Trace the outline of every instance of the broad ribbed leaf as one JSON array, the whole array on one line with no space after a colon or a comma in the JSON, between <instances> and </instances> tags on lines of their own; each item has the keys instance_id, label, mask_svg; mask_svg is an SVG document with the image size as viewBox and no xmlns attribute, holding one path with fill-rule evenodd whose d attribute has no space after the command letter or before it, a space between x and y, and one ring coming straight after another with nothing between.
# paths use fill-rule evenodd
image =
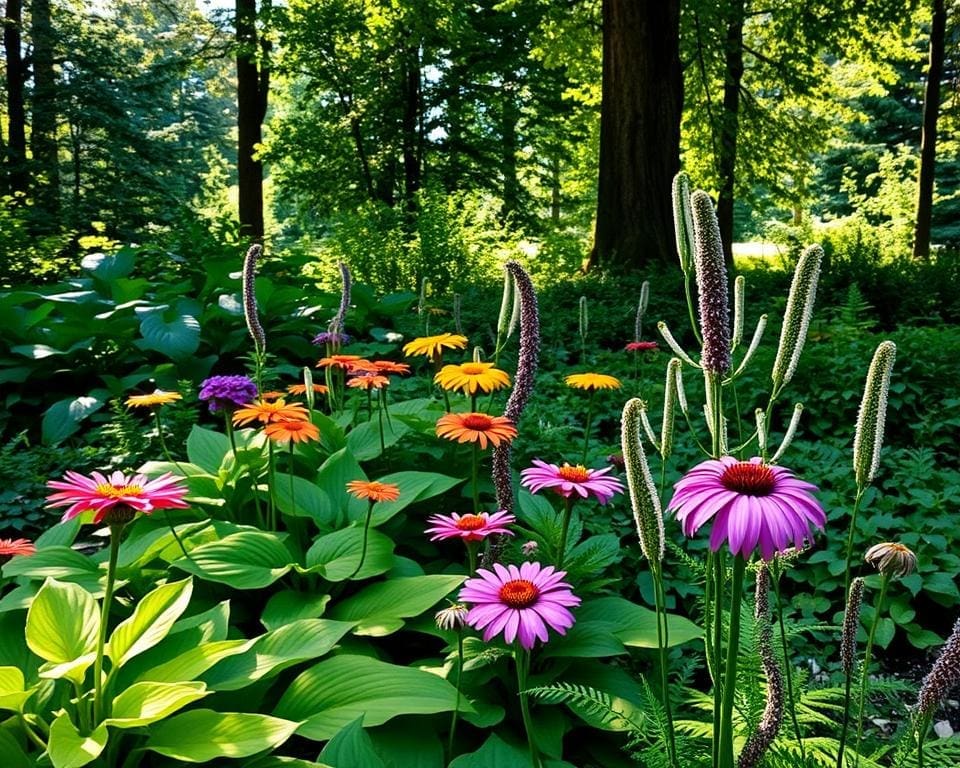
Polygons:
<instances>
[{"instance_id":1,"label":"broad ribbed leaf","mask_svg":"<svg viewBox=\"0 0 960 768\"><path fill-rule=\"evenodd\" d=\"M361 580L384 573L392 568L394 543L391 539L375 530L368 530L364 556L364 534L361 528L351 527L320 537L306 553L306 563L310 571L318 573L328 581L337 582L349 579ZM362 567L356 572L361 562L363 556Z\"/></svg>"},{"instance_id":2,"label":"broad ribbed leaf","mask_svg":"<svg viewBox=\"0 0 960 768\"><path fill-rule=\"evenodd\" d=\"M25 691L25 682L23 673L18 667L0 667L0 710L20 711L25 701L33 695L34 691Z\"/></svg>"},{"instance_id":3,"label":"broad ribbed leaf","mask_svg":"<svg viewBox=\"0 0 960 768\"><path fill-rule=\"evenodd\" d=\"M334 768L351 768L355 766L364 766L364 768L386 768L385 764L376 752L372 741L362 726L362 718L359 717L338 732L327 744L321 753L320 758Z\"/></svg>"},{"instance_id":4,"label":"broad ribbed leaf","mask_svg":"<svg viewBox=\"0 0 960 768\"><path fill-rule=\"evenodd\" d=\"M261 623L269 630L273 630L298 620L310 618L318 618L324 614L327 605L331 598L329 594L321 594L307 593L290 590L275 593L268 601L261 616Z\"/></svg>"},{"instance_id":5,"label":"broad ribbed leaf","mask_svg":"<svg viewBox=\"0 0 960 768\"><path fill-rule=\"evenodd\" d=\"M304 619L287 625L257 638L246 651L223 660L204 675L204 680L211 689L219 691L237 690L263 678L272 676L297 663L318 658L328 653L351 628L352 623L315 619Z\"/></svg>"},{"instance_id":6,"label":"broad ribbed leaf","mask_svg":"<svg viewBox=\"0 0 960 768\"><path fill-rule=\"evenodd\" d=\"M508 744L492 733L478 751L472 753L459 756L449 764L449 768L528 768L530 761L529 751Z\"/></svg>"},{"instance_id":7,"label":"broad ribbed leaf","mask_svg":"<svg viewBox=\"0 0 960 768\"><path fill-rule=\"evenodd\" d=\"M191 463L214 475L218 472L224 457L231 449L228 437L221 433L201 427L195 424L191 429L186 445L188 458Z\"/></svg>"},{"instance_id":8,"label":"broad ribbed leaf","mask_svg":"<svg viewBox=\"0 0 960 768\"><path fill-rule=\"evenodd\" d=\"M10 560L3 568L3 574L8 577L19 576L28 576L35 578L73 579L98 574L97 565L89 558L64 545L52 545L39 550L29 557L17 557Z\"/></svg>"},{"instance_id":9,"label":"broad ribbed leaf","mask_svg":"<svg viewBox=\"0 0 960 768\"><path fill-rule=\"evenodd\" d=\"M587 622L593 625L604 626L624 645L634 647L657 648L656 613L619 597L602 597L585 602L577 611L577 622ZM702 638L703 633L701 629L684 617L668 614L669 645L674 646Z\"/></svg>"},{"instance_id":10,"label":"broad ribbed leaf","mask_svg":"<svg viewBox=\"0 0 960 768\"><path fill-rule=\"evenodd\" d=\"M276 534L259 531L242 531L197 547L190 552L190 557L177 560L173 565L202 579L223 583L238 589L256 589L268 586L290 570L291 555Z\"/></svg>"},{"instance_id":11,"label":"broad ribbed leaf","mask_svg":"<svg viewBox=\"0 0 960 768\"><path fill-rule=\"evenodd\" d=\"M189 603L193 588L192 580L188 578L182 581L161 585L140 600L133 614L126 620L117 626L110 637L108 653L115 665L121 666L130 659L159 643L169 632L174 623L186 609Z\"/></svg>"},{"instance_id":12,"label":"broad ribbed leaf","mask_svg":"<svg viewBox=\"0 0 960 768\"><path fill-rule=\"evenodd\" d=\"M260 714L240 713L227 713L201 709L176 715L152 727L146 748L174 759L191 763L200 763L219 758L242 758L277 747L289 738L297 729L299 723Z\"/></svg>"},{"instance_id":13,"label":"broad ribbed leaf","mask_svg":"<svg viewBox=\"0 0 960 768\"><path fill-rule=\"evenodd\" d=\"M437 473L413 471L395 472L377 479L381 482L396 484L400 489L400 496L397 501L389 502L378 502L373 508L372 524L379 525L387 521L411 504L431 498L441 494L460 483L463 479Z\"/></svg>"},{"instance_id":14,"label":"broad ribbed leaf","mask_svg":"<svg viewBox=\"0 0 960 768\"><path fill-rule=\"evenodd\" d=\"M81 768L97 759L106 745L108 737L106 724L100 724L90 735L81 735L66 712L62 710L51 725L48 744L48 753L54 768Z\"/></svg>"},{"instance_id":15,"label":"broad ribbed leaf","mask_svg":"<svg viewBox=\"0 0 960 768\"><path fill-rule=\"evenodd\" d=\"M195 353L199 346L200 334L200 323L193 315L173 312L168 321L160 307L141 312L140 331L144 338L136 343L139 347L155 350L175 360L183 360Z\"/></svg>"},{"instance_id":16,"label":"broad ribbed leaf","mask_svg":"<svg viewBox=\"0 0 960 768\"><path fill-rule=\"evenodd\" d=\"M293 476L293 492L291 497L291 478L289 474L276 473L275 486L277 505L282 512L288 515L303 517L307 517L313 520L321 530L330 530L336 523L336 517L327 494L315 483L297 476Z\"/></svg>"},{"instance_id":17,"label":"broad ribbed leaf","mask_svg":"<svg viewBox=\"0 0 960 768\"><path fill-rule=\"evenodd\" d=\"M111 717L106 720L106 724L120 728L131 728L146 725L163 719L180 709L210 694L204 683L198 682L169 683L151 682L140 682L132 685L113 699Z\"/></svg>"},{"instance_id":18,"label":"broad ribbed leaf","mask_svg":"<svg viewBox=\"0 0 960 768\"><path fill-rule=\"evenodd\" d=\"M331 618L346 621L359 622L362 630L368 634L388 634L403 625L401 619L416 616L436 604L464 581L465 577L452 575L428 575L393 579L372 585L337 605L331 612Z\"/></svg>"},{"instance_id":19,"label":"broad ribbed leaf","mask_svg":"<svg viewBox=\"0 0 960 768\"><path fill-rule=\"evenodd\" d=\"M407 714L428 714L453 710L457 691L441 677L417 669L394 665L364 656L340 655L318 664L299 675L291 684L276 707L276 714L287 719L305 721L298 730L299 734L318 741L329 739L350 722L362 716L364 726L379 725L397 716ZM463 711L470 708L461 701Z\"/></svg>"},{"instance_id":20,"label":"broad ribbed leaf","mask_svg":"<svg viewBox=\"0 0 960 768\"><path fill-rule=\"evenodd\" d=\"M87 591L74 584L48 579L38 592L27 614L26 629L26 640L30 649L44 660L58 664L72 661L95 650L99 625L99 617L96 601Z\"/></svg>"}]
</instances>

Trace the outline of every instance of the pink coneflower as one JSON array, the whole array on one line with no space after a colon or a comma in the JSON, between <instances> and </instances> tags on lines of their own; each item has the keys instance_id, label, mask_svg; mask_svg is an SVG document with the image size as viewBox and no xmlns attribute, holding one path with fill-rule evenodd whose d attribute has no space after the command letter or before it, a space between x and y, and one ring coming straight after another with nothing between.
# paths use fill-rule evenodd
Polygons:
<instances>
[{"instance_id":1,"label":"pink coneflower","mask_svg":"<svg viewBox=\"0 0 960 768\"><path fill-rule=\"evenodd\" d=\"M658 350L658 342L642 341L634 341L626 344L624 349L629 352L655 351Z\"/></svg>"},{"instance_id":2,"label":"pink coneflower","mask_svg":"<svg viewBox=\"0 0 960 768\"><path fill-rule=\"evenodd\" d=\"M603 505L618 493L622 493L624 489L621 481L615 477L606 476L613 468L607 467L600 469L588 469L581 465L572 466L566 463L561 466L544 462L538 459L533 459L534 466L521 471L521 484L535 493L545 488L552 488L566 498L575 493L585 499L592 493Z\"/></svg>"},{"instance_id":3,"label":"pink coneflower","mask_svg":"<svg viewBox=\"0 0 960 768\"><path fill-rule=\"evenodd\" d=\"M30 555L36 553L36 548L34 544L26 539L21 538L19 539L0 539L0 557L24 555Z\"/></svg>"},{"instance_id":4,"label":"pink coneflower","mask_svg":"<svg viewBox=\"0 0 960 768\"><path fill-rule=\"evenodd\" d=\"M183 479L168 472L153 480L149 480L145 475L138 474L128 477L118 470L107 476L95 471L89 477L68 470L65 474L65 481L51 481L47 483L48 487L59 491L47 497L47 507L68 507L61 521L66 521L88 510L96 512L93 522L98 523L115 508L148 514L156 509L175 508L185 508L189 506L183 499L189 490L177 483Z\"/></svg>"},{"instance_id":5,"label":"pink coneflower","mask_svg":"<svg viewBox=\"0 0 960 768\"><path fill-rule=\"evenodd\" d=\"M758 546L763 560L770 561L774 554L783 552L791 545L799 548L812 539L811 524L822 530L826 520L825 512L810 492L817 490L816 486L796 478L791 470L777 466L765 464L758 457L742 462L730 455L701 462L676 483L674 496L669 505L674 512L686 535L691 536L703 525L713 519L710 537L710 548L716 552L726 540L731 552L749 558Z\"/></svg>"},{"instance_id":6,"label":"pink coneflower","mask_svg":"<svg viewBox=\"0 0 960 768\"><path fill-rule=\"evenodd\" d=\"M479 541L490 535L497 534L514 535L508 526L517 521L513 515L502 510L493 514L484 513L460 515L456 513L449 515L434 515L428 518L433 527L426 529L425 533L432 533L431 541L441 540L458 537L468 541Z\"/></svg>"},{"instance_id":7,"label":"pink coneflower","mask_svg":"<svg viewBox=\"0 0 960 768\"><path fill-rule=\"evenodd\" d=\"M518 566L493 563L493 571L478 569L476 578L467 579L459 595L458 600L472 605L465 622L477 630L483 630L483 641L488 641L502 632L506 643L511 643L518 638L521 646L529 651L538 639L546 643L548 636L548 626L562 635L574 624L574 618L568 608L580 605L580 598L574 595L569 584L562 581L567 572L554 570L553 566L542 567L539 563L528 562Z\"/></svg>"}]
</instances>

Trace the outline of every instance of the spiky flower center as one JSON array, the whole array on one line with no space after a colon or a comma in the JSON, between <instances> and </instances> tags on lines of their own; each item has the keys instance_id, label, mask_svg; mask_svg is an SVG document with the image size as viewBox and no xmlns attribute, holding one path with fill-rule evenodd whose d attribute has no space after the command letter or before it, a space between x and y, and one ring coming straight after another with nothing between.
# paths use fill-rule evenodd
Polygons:
<instances>
[{"instance_id":1,"label":"spiky flower center","mask_svg":"<svg viewBox=\"0 0 960 768\"><path fill-rule=\"evenodd\" d=\"M99 496L116 499L133 496L141 496L145 493L142 486L133 484L131 485L121 485L119 486L106 483L102 483L97 485L96 491Z\"/></svg>"},{"instance_id":2,"label":"spiky flower center","mask_svg":"<svg viewBox=\"0 0 960 768\"><path fill-rule=\"evenodd\" d=\"M481 515L471 514L466 514L459 518L455 524L458 529L468 531L474 531L482 528L486 525L487 521L485 517Z\"/></svg>"},{"instance_id":3,"label":"spiky flower center","mask_svg":"<svg viewBox=\"0 0 960 768\"><path fill-rule=\"evenodd\" d=\"M464 416L462 420L463 426L468 429L478 431L488 431L493 425L493 421L491 417L485 414L475 413L469 413Z\"/></svg>"},{"instance_id":4,"label":"spiky flower center","mask_svg":"<svg viewBox=\"0 0 960 768\"><path fill-rule=\"evenodd\" d=\"M740 494L752 496L765 496L771 494L775 486L775 476L773 470L767 465L748 462L739 462L726 468L721 476L720 481L725 488Z\"/></svg>"},{"instance_id":5,"label":"spiky flower center","mask_svg":"<svg viewBox=\"0 0 960 768\"><path fill-rule=\"evenodd\" d=\"M480 375L487 371L488 365L481 363L473 363L469 362L461 365L461 370L463 374L473 376Z\"/></svg>"},{"instance_id":6,"label":"spiky flower center","mask_svg":"<svg viewBox=\"0 0 960 768\"><path fill-rule=\"evenodd\" d=\"M558 472L559 477L570 482L577 483L583 483L590 479L589 471L582 465L572 466L568 464L564 464L563 466L559 467Z\"/></svg>"},{"instance_id":7,"label":"spiky flower center","mask_svg":"<svg viewBox=\"0 0 960 768\"><path fill-rule=\"evenodd\" d=\"M518 580L512 580L504 583L499 592L499 597L503 603L512 608L517 609L528 608L537 602L541 591L529 580L520 579Z\"/></svg>"}]
</instances>

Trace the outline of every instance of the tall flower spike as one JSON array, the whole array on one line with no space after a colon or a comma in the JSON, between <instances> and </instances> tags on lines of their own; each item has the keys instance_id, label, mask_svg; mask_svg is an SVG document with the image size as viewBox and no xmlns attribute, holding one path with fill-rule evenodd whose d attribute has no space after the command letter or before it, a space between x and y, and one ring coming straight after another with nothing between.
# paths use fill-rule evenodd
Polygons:
<instances>
[{"instance_id":1,"label":"tall flower spike","mask_svg":"<svg viewBox=\"0 0 960 768\"><path fill-rule=\"evenodd\" d=\"M530 277L518 262L510 261L505 264L505 268L513 278L515 291L519 294L521 307L518 364L513 389L506 403L503 415L515 424L519 424L519 420L533 390L539 360L540 326L537 297ZM512 512L514 506L512 481L510 467L510 447L508 443L494 448L492 455L492 475L496 493L498 509Z\"/></svg>"},{"instance_id":2,"label":"tall flower spike","mask_svg":"<svg viewBox=\"0 0 960 768\"><path fill-rule=\"evenodd\" d=\"M645 280L641 286L640 295L635 320L635 326L634 341L640 341L642 337L642 322L647 310L649 299L649 294L650 282Z\"/></svg>"},{"instance_id":3,"label":"tall flower spike","mask_svg":"<svg viewBox=\"0 0 960 768\"><path fill-rule=\"evenodd\" d=\"M689 176L683 172L679 172L674 178L672 186L673 208L677 248L681 269L685 275L689 273L693 257L693 250L694 228L691 210L691 186Z\"/></svg>"},{"instance_id":4,"label":"tall flower spike","mask_svg":"<svg viewBox=\"0 0 960 768\"><path fill-rule=\"evenodd\" d=\"M840 645L841 663L842 670L846 676L852 676L856 663L856 636L860 623L860 619L864 582L862 578L857 577L851 583L843 620Z\"/></svg>"},{"instance_id":5,"label":"tall flower spike","mask_svg":"<svg viewBox=\"0 0 960 768\"><path fill-rule=\"evenodd\" d=\"M693 217L695 254L694 262L699 298L699 318L703 343L701 363L705 370L717 374L725 374L730 368L730 323L728 299L728 283L717 217L709 195L699 189L691 195L691 204Z\"/></svg>"},{"instance_id":6,"label":"tall flower spike","mask_svg":"<svg viewBox=\"0 0 960 768\"><path fill-rule=\"evenodd\" d=\"M773 464L777 463L789 447L794 439L804 408L803 403L795 403L794 410L792 416L779 448L769 462Z\"/></svg>"},{"instance_id":7,"label":"tall flower spike","mask_svg":"<svg viewBox=\"0 0 960 768\"><path fill-rule=\"evenodd\" d=\"M345 262L339 262L338 266L341 276L341 298L337 313L328 325L328 333L338 335L333 337L338 340L343 334L346 314L350 305L352 281L349 269ZM339 346L338 343L333 346Z\"/></svg>"},{"instance_id":8,"label":"tall flower spike","mask_svg":"<svg viewBox=\"0 0 960 768\"><path fill-rule=\"evenodd\" d=\"M648 560L660 562L664 555L664 536L663 515L658 493L648 466L640 434L643 403L639 398L632 398L625 405L622 412L621 431L622 451L632 509L642 552Z\"/></svg>"},{"instance_id":9,"label":"tall flower spike","mask_svg":"<svg viewBox=\"0 0 960 768\"><path fill-rule=\"evenodd\" d=\"M588 333L589 320L588 311L588 302L586 296L581 296L579 300L579 334L584 344Z\"/></svg>"},{"instance_id":10,"label":"tall flower spike","mask_svg":"<svg viewBox=\"0 0 960 768\"><path fill-rule=\"evenodd\" d=\"M734 318L733 327L732 346L735 350L742 342L744 326L745 296L745 279L742 275L738 275L735 279L734 284Z\"/></svg>"},{"instance_id":11,"label":"tall flower spike","mask_svg":"<svg viewBox=\"0 0 960 768\"><path fill-rule=\"evenodd\" d=\"M511 295L514 293L513 288L513 279L509 271L505 271L501 303L498 317L497 330L498 337L503 338L508 336L508 322L511 303Z\"/></svg>"},{"instance_id":12,"label":"tall flower spike","mask_svg":"<svg viewBox=\"0 0 960 768\"><path fill-rule=\"evenodd\" d=\"M260 322L257 311L255 291L255 279L257 262L263 252L260 244L254 244L248 250L245 256L242 277L242 296L245 320L250 334L255 344L258 354L262 354L266 348L265 332Z\"/></svg>"},{"instance_id":13,"label":"tall flower spike","mask_svg":"<svg viewBox=\"0 0 960 768\"><path fill-rule=\"evenodd\" d=\"M680 345L672 334L667 324L663 321L659 321L657 325L658 330L665 341L674 353L682 360L693 367L700 368L700 365L696 363Z\"/></svg>"},{"instance_id":14,"label":"tall flower spike","mask_svg":"<svg viewBox=\"0 0 960 768\"><path fill-rule=\"evenodd\" d=\"M738 768L755 768L760 762L761 758L775 739L783 720L784 696L784 686L782 674L773 650L772 637L772 629L769 605L769 575L766 565L762 564L757 573L755 604L756 638L758 652L767 682L766 702L762 717L757 729L749 738L738 759Z\"/></svg>"},{"instance_id":15,"label":"tall flower spike","mask_svg":"<svg viewBox=\"0 0 960 768\"><path fill-rule=\"evenodd\" d=\"M862 489L869 485L873 480L879 467L880 454L883 442L890 380L896 356L896 345L888 340L881 343L876 349L868 371L856 426L853 449L853 462L857 486Z\"/></svg>"},{"instance_id":16,"label":"tall flower spike","mask_svg":"<svg viewBox=\"0 0 960 768\"><path fill-rule=\"evenodd\" d=\"M960 683L960 618L954 625L952 633L930 671L924 678L918 695L917 706L917 712L920 717L931 717L938 707L943 704L951 690Z\"/></svg>"},{"instance_id":17,"label":"tall flower spike","mask_svg":"<svg viewBox=\"0 0 960 768\"><path fill-rule=\"evenodd\" d=\"M688 403L683 382L682 367L678 359L675 367L676 377L677 397L681 410L681 411L685 416L688 412Z\"/></svg>"},{"instance_id":18,"label":"tall flower spike","mask_svg":"<svg viewBox=\"0 0 960 768\"><path fill-rule=\"evenodd\" d=\"M803 251L796 267L789 292L779 343L772 374L774 397L791 380L796 370L805 342L815 300L823 253L823 249L818 245L810 245Z\"/></svg>"},{"instance_id":19,"label":"tall flower spike","mask_svg":"<svg viewBox=\"0 0 960 768\"><path fill-rule=\"evenodd\" d=\"M668 364L666 373L663 415L659 448L661 457L665 462L672 452L675 416L675 407L678 399L679 379L681 367L680 359L672 358Z\"/></svg>"}]
</instances>

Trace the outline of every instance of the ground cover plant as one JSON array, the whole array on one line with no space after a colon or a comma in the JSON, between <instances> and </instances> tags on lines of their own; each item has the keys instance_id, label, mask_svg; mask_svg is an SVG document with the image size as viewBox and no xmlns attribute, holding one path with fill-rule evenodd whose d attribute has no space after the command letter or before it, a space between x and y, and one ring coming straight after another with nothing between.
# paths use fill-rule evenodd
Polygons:
<instances>
[{"instance_id":1,"label":"ground cover plant","mask_svg":"<svg viewBox=\"0 0 960 768\"><path fill-rule=\"evenodd\" d=\"M822 327L812 321L824 253L817 245L802 250L777 327L741 275L728 284L712 201L680 175L675 184L680 301L652 342L651 285L640 286L615 375L599 365L609 357L591 345L598 315L586 296L572 301L567 357L541 362L544 338L535 286L519 262L507 262L499 316L483 344L470 349L457 302L450 317L433 314L427 295L398 297L378 309L342 264L330 322L298 341L284 306L283 289L256 277L260 246L246 252L236 307L216 285L203 286L236 321L223 338L242 339L248 365L204 371L196 391L180 391L179 369L162 388L136 388L150 375L143 361L123 361L137 377L107 379L93 363L89 372L122 389L126 409L107 418L113 439L147 461L127 466L118 455L87 454L98 469L64 468L46 478L46 505L64 516L35 539L0 540L4 578L0 609L0 742L12 766L157 766L204 763L256 766L691 766L950 766L958 755L956 740L928 738L960 671L960 629L955 629L919 689L871 676L875 654L899 633L920 649L942 639L917 619L914 599L955 607L954 565L936 516L910 532L891 520L905 501L947 516L956 478L929 496L880 472L884 438L899 431L926 448L904 456L921 476L957 422L925 423L918 395L926 370L901 383L897 342L865 336L849 315ZM859 377L849 383L804 373L804 363L827 367L806 344L811 331L842 339ZM67 300L55 293L6 297L27 330ZM92 261L78 289L97 305L118 300L100 269L127 268L119 258ZM884 696L900 696L912 705L890 738L878 738L869 712ZM142 307L172 327L151 342L151 325L138 325L147 349L176 344L187 314L171 320L141 286ZM804 644L829 648L834 676L812 675L796 663L796 647ZM400 340L377 321L416 304L422 336ZM84 428L84 420L69 408L48 416L45 431ZM184 401L206 410L202 424L184 418ZM203 340L173 358L189 368ZM848 417L848 437L838 438L837 411Z\"/></svg>"}]
</instances>

